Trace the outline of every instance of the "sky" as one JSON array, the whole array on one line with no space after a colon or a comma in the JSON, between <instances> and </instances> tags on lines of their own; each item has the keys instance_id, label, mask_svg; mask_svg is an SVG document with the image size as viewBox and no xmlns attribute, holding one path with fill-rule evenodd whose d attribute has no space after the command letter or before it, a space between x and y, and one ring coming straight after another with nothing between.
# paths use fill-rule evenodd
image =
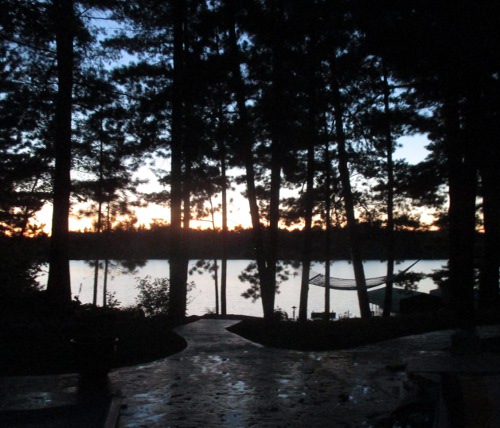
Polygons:
<instances>
[{"instance_id":1,"label":"sky","mask_svg":"<svg viewBox=\"0 0 500 428\"><path fill-rule=\"evenodd\" d=\"M425 148L429 143L429 141L425 135L421 134L417 134L413 136L408 136L402 137L398 139L398 143L401 144L401 147L396 149L395 154L395 159L406 159L408 163L413 164L419 163L425 159L430 152Z\"/></svg>"},{"instance_id":2,"label":"sky","mask_svg":"<svg viewBox=\"0 0 500 428\"><path fill-rule=\"evenodd\" d=\"M404 159L411 164L415 164L424 160L430 152L425 147L429 142L425 136L420 134L412 136L401 137L397 142L402 146L396 149L394 159ZM248 203L246 199L240 194L240 191L237 191L227 197L233 199L229 206L228 221L228 227L231 229L240 226L247 228L251 226ZM169 222L170 216L168 207L156 205L149 205L148 207L138 209L137 216L139 220L137 225L143 225L147 227L155 218ZM156 179L154 175L147 166L139 170L139 177L150 179L150 184L139 186L138 191L157 191L161 190L161 186L156 183ZM48 232L50 229L52 210L52 206L48 203L36 216L38 222L45 224L44 230ZM78 219L71 216L69 226L71 231L81 231L92 228L92 221L89 219ZM211 221L206 221L191 221L191 228L212 228ZM216 214L215 219L216 227L221 228L221 218L220 214ZM220 201L215 200L213 204L217 205ZM168 163L167 159L160 162ZM425 220L425 215L421 220ZM160 167L163 165L156 165Z\"/></svg>"},{"instance_id":3,"label":"sky","mask_svg":"<svg viewBox=\"0 0 500 428\"><path fill-rule=\"evenodd\" d=\"M423 161L429 152L424 148L429 142L424 134L417 134L413 136L402 137L397 142L402 146L396 149L394 159L405 159L409 164L413 164ZM246 199L241 195L241 190L237 190L227 197L232 199L229 208L228 218L229 228L240 226L247 228L251 226L248 203ZM138 209L136 212L139 220L137 226L142 225L147 226L156 219L158 219L169 222L170 214L168 207L151 204L147 207ZM146 192L159 191L163 189L157 182L156 178L153 173L148 167L144 167L139 171L138 178L150 180L148 185L139 186L138 192ZM75 217L70 217L69 226L71 231L79 231L92 228L92 219L78 219ZM37 221L46 225L44 229L48 232L50 228L52 212L52 206L48 204L36 215ZM191 227L195 228L199 227L202 228L213 227L209 221L191 221ZM222 222L221 215L216 213L216 227L220 228ZM156 167L168 169L169 165L169 160L162 160L166 165L156 165ZM132 57L125 53L122 62L129 62ZM109 25L108 21L104 20L99 24ZM113 23L113 29L119 25L117 23ZM221 200L213 202L217 205Z\"/></svg>"}]
</instances>

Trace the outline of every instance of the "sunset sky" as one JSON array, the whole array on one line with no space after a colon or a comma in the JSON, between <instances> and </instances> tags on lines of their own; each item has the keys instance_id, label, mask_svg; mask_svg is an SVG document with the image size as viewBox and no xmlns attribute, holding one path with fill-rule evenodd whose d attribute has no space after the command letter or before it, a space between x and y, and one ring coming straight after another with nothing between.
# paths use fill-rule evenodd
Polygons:
<instances>
[{"instance_id":1,"label":"sunset sky","mask_svg":"<svg viewBox=\"0 0 500 428\"><path fill-rule=\"evenodd\" d=\"M402 147L397 149L395 153L395 158L400 159L406 159L409 163L414 164L423 160L430 153L424 147L429 143L425 136L421 135L411 137L403 137L398 140ZM241 195L240 191L235 191L228 195L228 199L233 199L229 206L228 221L230 229L240 226L246 228L251 226L248 203ZM146 227L156 219L161 219L169 223L170 215L168 207L151 204L148 207L136 209L136 213L139 220L137 226L142 225ZM157 182L154 175L148 167L143 167L138 174L141 179L149 179L149 184L140 186L138 190L142 192L160 191L162 188ZM36 221L45 225L44 230L50 234L50 229L52 209L51 205L47 205L36 215ZM92 219L88 218L84 219L79 219L74 216L70 218L70 231L81 231L92 228ZM210 218L202 221L191 221L191 228L212 228ZM221 218L220 214L216 213L216 227L221 227ZM165 164L165 168L169 168L169 160L160 161ZM215 206L220 203L220 198L214 201Z\"/></svg>"}]
</instances>

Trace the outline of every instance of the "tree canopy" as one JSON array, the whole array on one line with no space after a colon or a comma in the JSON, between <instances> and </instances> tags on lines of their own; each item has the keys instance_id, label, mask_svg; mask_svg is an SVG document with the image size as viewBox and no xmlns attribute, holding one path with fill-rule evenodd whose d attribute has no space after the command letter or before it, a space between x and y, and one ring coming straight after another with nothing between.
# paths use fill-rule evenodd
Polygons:
<instances>
[{"instance_id":1,"label":"tree canopy","mask_svg":"<svg viewBox=\"0 0 500 428\"><path fill-rule=\"evenodd\" d=\"M393 231L429 227L418 220L421 212L429 209L438 214L434 226L449 233L450 281L446 293L450 305L466 323L473 323L473 292L475 261L481 260L480 304L491 309L498 298L500 191L499 163L500 63L500 6L493 2L438 3L425 1L322 0L285 2L280 0L146 1L125 0L63 1L1 0L0 27L0 133L1 167L0 228L4 235L29 236L40 232L33 215L48 203L53 205L48 292L61 302L71 299L68 259L68 220L73 208L90 201L81 211L101 225L103 204L117 213L134 212L130 202L154 202L170 207L171 239L164 255L170 259L170 308L173 317L185 316L190 221L212 212L212 197L224 194L221 208L227 229L227 193L232 187L243 190L252 222L254 255L257 271L252 293L262 298L265 319L272 319L277 284L279 228L295 226L304 228L302 313L306 314L309 249L313 226L347 228L362 314L369 317L358 229L363 222L387 228L385 259L393 260ZM429 157L418 164L394 157L400 137L421 135L428 139ZM163 159L162 168L153 168L163 191L139 195L136 171ZM479 228L485 236L482 254L475 253L474 235Z\"/></svg>"}]
</instances>

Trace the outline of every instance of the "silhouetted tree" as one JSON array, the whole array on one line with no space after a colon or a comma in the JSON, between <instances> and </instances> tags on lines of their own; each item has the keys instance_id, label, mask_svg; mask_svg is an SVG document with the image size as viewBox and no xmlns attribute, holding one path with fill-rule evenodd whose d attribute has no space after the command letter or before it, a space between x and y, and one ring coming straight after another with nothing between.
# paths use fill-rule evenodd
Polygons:
<instances>
[{"instance_id":1,"label":"silhouetted tree","mask_svg":"<svg viewBox=\"0 0 500 428\"><path fill-rule=\"evenodd\" d=\"M319 53L318 40L319 10L316 6L316 2L311 2L299 10L299 22L305 22L304 28L299 27L303 32L305 40L305 52L303 56L306 67L304 72L307 83L306 91L307 95L305 132L307 156L306 165L306 188L304 206L304 237L302 261L302 272L299 308L299 321L307 321L308 305L309 277L311 265L312 229L315 199L316 146L321 142L319 135L319 121L318 112L320 107L319 102L319 66L321 59Z\"/></svg>"},{"instance_id":2,"label":"silhouetted tree","mask_svg":"<svg viewBox=\"0 0 500 428\"><path fill-rule=\"evenodd\" d=\"M54 119L54 151L55 157L53 211L51 233L51 243L49 257L49 275L47 285L47 291L55 301L68 304L71 300L71 289L69 263L68 230L70 208L71 176L71 140L72 132L71 128L73 101L72 94L73 89L74 57L73 45L76 31L75 14L73 0L64 1L54 0L49 11L53 19L52 23L56 41L57 69L57 79L58 85Z\"/></svg>"},{"instance_id":3,"label":"silhouetted tree","mask_svg":"<svg viewBox=\"0 0 500 428\"><path fill-rule=\"evenodd\" d=\"M473 287L474 283L474 247L476 228L476 216L477 177L488 139L483 138L484 118L478 111L492 111L487 106L492 94L498 94L497 76L499 68L498 58L493 53L498 45L499 4L467 1L459 4L433 4L422 2L409 2L404 4L388 0L374 8L367 2L359 2L364 8L363 25L368 34L374 50L382 54L402 79L413 85L415 96L435 113L441 135L441 149L446 158L449 205L448 216L450 263L450 281L447 290L449 304L464 327L468 328L474 325Z\"/></svg>"},{"instance_id":4,"label":"silhouetted tree","mask_svg":"<svg viewBox=\"0 0 500 428\"><path fill-rule=\"evenodd\" d=\"M47 78L46 69L49 68L54 56L54 52L42 50L37 44L31 45L33 29L27 27L25 14L37 13L21 3L5 2L2 13L0 47L1 52L0 73L0 107L1 111L0 130L0 146L2 161L0 168L0 179L2 190L0 197L0 233L23 236L41 233L40 226L33 223L35 213L51 200L50 163L50 154L45 141L48 130L47 122L53 110L49 100L53 93L53 89ZM25 61L22 57L30 57L33 61ZM14 16L19 20L16 26Z\"/></svg>"}]
</instances>

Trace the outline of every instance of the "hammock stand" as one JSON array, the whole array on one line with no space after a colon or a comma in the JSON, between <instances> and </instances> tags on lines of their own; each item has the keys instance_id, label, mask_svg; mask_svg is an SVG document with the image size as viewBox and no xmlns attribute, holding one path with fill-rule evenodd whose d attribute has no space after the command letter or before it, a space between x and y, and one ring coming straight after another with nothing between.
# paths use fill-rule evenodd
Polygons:
<instances>
[{"instance_id":1,"label":"hammock stand","mask_svg":"<svg viewBox=\"0 0 500 428\"><path fill-rule=\"evenodd\" d=\"M357 290L356 281L355 279L347 279L331 277L330 276L328 284L330 289L343 290ZM384 284L390 281L388 276L380 276L382 277L366 278L366 288L368 289L376 287ZM325 287L326 279L325 275L321 274L318 274L313 277L309 279L309 284L318 286ZM412 264L404 270L392 275L392 282L396 281L408 271L416 264L421 260L418 260Z\"/></svg>"}]
</instances>

